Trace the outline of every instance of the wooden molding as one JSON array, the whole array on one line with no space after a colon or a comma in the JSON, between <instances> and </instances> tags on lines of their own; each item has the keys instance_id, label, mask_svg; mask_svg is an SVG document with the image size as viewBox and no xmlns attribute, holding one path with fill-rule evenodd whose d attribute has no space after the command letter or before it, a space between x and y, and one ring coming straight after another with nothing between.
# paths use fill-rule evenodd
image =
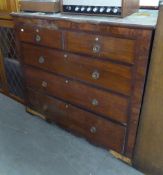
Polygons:
<instances>
[{"instance_id":1,"label":"wooden molding","mask_svg":"<svg viewBox=\"0 0 163 175\"><path fill-rule=\"evenodd\" d=\"M3 20L12 20L12 18L9 14L9 12L1 12L0 10L0 19Z\"/></svg>"},{"instance_id":2,"label":"wooden molding","mask_svg":"<svg viewBox=\"0 0 163 175\"><path fill-rule=\"evenodd\" d=\"M39 117L44 120L46 120L46 117L38 112L28 107L26 107L26 111L31 114Z\"/></svg>"},{"instance_id":3,"label":"wooden molding","mask_svg":"<svg viewBox=\"0 0 163 175\"><path fill-rule=\"evenodd\" d=\"M0 74L2 82L2 89L4 93L8 93L7 79L6 76L4 66L3 56L0 48Z\"/></svg>"},{"instance_id":4,"label":"wooden molding","mask_svg":"<svg viewBox=\"0 0 163 175\"><path fill-rule=\"evenodd\" d=\"M4 27L13 28L14 26L14 22L11 20L4 20L0 19L0 27Z\"/></svg>"},{"instance_id":5,"label":"wooden molding","mask_svg":"<svg viewBox=\"0 0 163 175\"><path fill-rule=\"evenodd\" d=\"M132 165L132 160L131 159L120 154L112 150L108 151L117 159L118 159L130 165Z\"/></svg>"}]
</instances>

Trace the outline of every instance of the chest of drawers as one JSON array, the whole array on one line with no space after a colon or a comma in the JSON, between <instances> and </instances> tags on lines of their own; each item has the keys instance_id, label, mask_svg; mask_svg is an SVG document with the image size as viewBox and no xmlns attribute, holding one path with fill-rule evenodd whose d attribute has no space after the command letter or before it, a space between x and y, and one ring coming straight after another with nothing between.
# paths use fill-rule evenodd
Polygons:
<instances>
[{"instance_id":1,"label":"chest of drawers","mask_svg":"<svg viewBox=\"0 0 163 175\"><path fill-rule=\"evenodd\" d=\"M113 150L130 158L133 156L135 142L145 82L150 53L150 48L152 44L152 38L154 31L153 27L144 28L137 26L109 24L97 24L86 22L74 21L56 18L57 19L43 18L39 17L35 18L28 16L24 17L15 15L14 17L19 49L25 80L27 103L27 107L41 114L48 120L50 120L58 124L62 127L73 133L86 138L89 141L97 145Z\"/></svg>"}]
</instances>

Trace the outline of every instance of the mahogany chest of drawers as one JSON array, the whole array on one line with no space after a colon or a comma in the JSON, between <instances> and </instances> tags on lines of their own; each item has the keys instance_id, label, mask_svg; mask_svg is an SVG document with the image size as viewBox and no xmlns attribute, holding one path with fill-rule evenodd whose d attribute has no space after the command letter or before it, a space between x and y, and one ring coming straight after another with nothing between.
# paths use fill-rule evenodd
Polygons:
<instances>
[{"instance_id":1,"label":"mahogany chest of drawers","mask_svg":"<svg viewBox=\"0 0 163 175\"><path fill-rule=\"evenodd\" d=\"M111 149L125 156L132 158L136 137L146 76L150 53L150 48L152 44L152 37L154 32L154 28L144 28L137 26L95 23L87 22L73 21L60 18L49 18L15 15L14 17L19 49L25 80L27 103L27 107L37 112L42 115L48 120L52 121L69 131L80 136L84 137L90 142L103 147L107 149Z\"/></svg>"}]
</instances>

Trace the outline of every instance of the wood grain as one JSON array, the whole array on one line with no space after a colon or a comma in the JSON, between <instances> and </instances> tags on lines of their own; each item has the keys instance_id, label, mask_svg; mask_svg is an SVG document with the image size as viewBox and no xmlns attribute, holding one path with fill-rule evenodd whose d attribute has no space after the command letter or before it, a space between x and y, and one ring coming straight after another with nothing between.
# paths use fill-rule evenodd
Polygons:
<instances>
[{"instance_id":1,"label":"wood grain","mask_svg":"<svg viewBox=\"0 0 163 175\"><path fill-rule=\"evenodd\" d=\"M122 4L123 2L123 10L122 14L123 18L125 16L127 16L138 11L139 7L139 4L140 0L131 0L133 1L129 0L123 0Z\"/></svg>"},{"instance_id":2,"label":"wood grain","mask_svg":"<svg viewBox=\"0 0 163 175\"><path fill-rule=\"evenodd\" d=\"M83 81L85 81L94 85L119 93L129 96L130 96L131 92L132 78L132 69L131 67L119 64L115 64L111 62L106 61L102 61L102 60L70 53L66 52L59 51L52 49L45 49L41 47L31 45L27 44L22 44L21 48L22 50L23 57L22 59L24 63L25 64L29 65L34 66L37 68L41 68L41 69L55 73L61 74L65 76ZM99 78L96 78L98 79L92 77L95 73L99 73ZM43 57L43 63L39 61L40 57Z\"/></svg>"},{"instance_id":3,"label":"wood grain","mask_svg":"<svg viewBox=\"0 0 163 175\"><path fill-rule=\"evenodd\" d=\"M2 27L13 28L14 26L14 22L12 20L8 20L0 19L0 27Z\"/></svg>"},{"instance_id":4,"label":"wood grain","mask_svg":"<svg viewBox=\"0 0 163 175\"><path fill-rule=\"evenodd\" d=\"M141 108L143 97L147 72L147 67L149 62L150 54L150 49L152 45L152 38L153 32L151 31L143 31L139 33L136 46L136 54L137 58L135 61L135 65L133 71L133 86L130 106L129 113L128 127L127 136L128 139L126 143L126 156L131 155L133 156L133 152L136 140L134 139L136 138L138 125Z\"/></svg>"},{"instance_id":5,"label":"wood grain","mask_svg":"<svg viewBox=\"0 0 163 175\"><path fill-rule=\"evenodd\" d=\"M53 28L48 29L43 27L44 26L34 26L26 25L22 25L17 28L17 30L19 39L24 42L27 42L40 45L47 46L54 48L62 48L62 33L56 29L58 29L58 27L54 25ZM40 37L40 41L36 41L36 37L38 36Z\"/></svg>"},{"instance_id":6,"label":"wood grain","mask_svg":"<svg viewBox=\"0 0 163 175\"><path fill-rule=\"evenodd\" d=\"M0 5L0 14L5 13L7 14L7 17L9 17L9 14L14 11L15 11L15 12L19 10L18 0L1 0Z\"/></svg>"},{"instance_id":7,"label":"wood grain","mask_svg":"<svg viewBox=\"0 0 163 175\"><path fill-rule=\"evenodd\" d=\"M117 26L117 24L95 24L84 22L76 22L68 20L58 19L50 19L45 16L43 20L41 17L34 18L30 17L15 17L16 27L18 35L22 26L25 26L35 33L36 29L40 27L43 31L42 36L46 35L51 41L50 45L44 41L40 44L35 42L31 42L31 36L26 35L25 40L21 40L18 36L22 63L25 73L26 85L41 93L43 95L47 94L52 97L55 97L63 101L70 103L79 108L97 115L100 119L105 118L110 121L126 126L125 142L123 155L132 158L134 149L138 123L142 100L145 84L145 80L147 73L147 66L149 62L150 51L150 47L152 43L152 37L154 33L153 28L142 28L142 26ZM97 80L92 80L91 77L92 70L95 70L95 68L99 70L101 77ZM50 35L51 29L60 33L56 38L57 45L52 45L55 38ZM100 45L100 53L92 53L93 45ZM45 57L45 62L42 64L38 63L38 58L40 55ZM44 89L42 86L43 82Z\"/></svg>"},{"instance_id":8,"label":"wood grain","mask_svg":"<svg viewBox=\"0 0 163 175\"><path fill-rule=\"evenodd\" d=\"M34 12L32 11L41 12L50 12L48 13L59 12L60 10L59 5L59 1L57 2L36 2L32 1L34 2L30 1L26 2L27 1L20 1L20 10L23 11L30 11Z\"/></svg>"},{"instance_id":9,"label":"wood grain","mask_svg":"<svg viewBox=\"0 0 163 175\"><path fill-rule=\"evenodd\" d=\"M49 97L43 95L32 91L28 89L28 98L30 106L33 109L40 112L42 114L49 120L53 121L56 123L60 124L61 126L78 135L86 138L90 141L96 144L104 147L108 149L112 148L116 150L118 152L123 153L123 149L125 134L125 127L115 124L104 119L98 117L98 116L80 109L74 106L56 99ZM97 130L93 132L91 130L93 126Z\"/></svg>"},{"instance_id":10,"label":"wood grain","mask_svg":"<svg viewBox=\"0 0 163 175\"><path fill-rule=\"evenodd\" d=\"M163 112L162 108L163 104L163 68L162 70L163 64L163 47L162 43L163 37L163 19L162 21L163 15L163 4L160 8L158 23L155 36L150 65L149 68L149 72L148 76L146 89L144 101L141 114L139 130L137 140L137 144L134 158L134 162L135 166L143 171L148 174L152 174L163 175L163 156L162 152L163 144Z\"/></svg>"},{"instance_id":11,"label":"wood grain","mask_svg":"<svg viewBox=\"0 0 163 175\"><path fill-rule=\"evenodd\" d=\"M79 105L98 114L100 114L117 121L119 122L126 123L127 119L128 100L128 99L125 98L112 93L106 92L83 84L78 82L76 82L66 78L54 75L35 69L36 68L25 67L25 74L27 83L27 87L29 87L33 89L62 99L66 101L68 101L74 104ZM92 102L94 99L98 101L98 105L92 105ZM47 83L47 87L42 87L42 82L46 82Z\"/></svg>"},{"instance_id":12,"label":"wood grain","mask_svg":"<svg viewBox=\"0 0 163 175\"><path fill-rule=\"evenodd\" d=\"M135 43L134 40L125 39L112 37L110 36L103 36L87 34L76 32L66 32L65 35L65 48L66 50L71 52L80 53L96 56L96 57L109 58L114 60L118 60L124 62L126 62L132 64L134 61L134 47ZM100 47L100 48L99 52L95 53L94 52L93 50L96 45Z\"/></svg>"}]
</instances>

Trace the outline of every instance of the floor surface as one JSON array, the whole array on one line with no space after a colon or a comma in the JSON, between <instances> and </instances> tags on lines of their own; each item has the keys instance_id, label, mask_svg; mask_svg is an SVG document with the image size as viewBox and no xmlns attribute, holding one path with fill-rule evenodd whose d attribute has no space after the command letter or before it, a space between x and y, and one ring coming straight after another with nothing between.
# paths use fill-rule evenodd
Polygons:
<instances>
[{"instance_id":1,"label":"floor surface","mask_svg":"<svg viewBox=\"0 0 163 175\"><path fill-rule=\"evenodd\" d=\"M0 93L0 175L143 175L131 167L114 158L109 152L105 150L92 145L83 139L74 136L68 133L54 125L48 123L44 121L37 117L31 115L25 112L25 107Z\"/></svg>"}]
</instances>

